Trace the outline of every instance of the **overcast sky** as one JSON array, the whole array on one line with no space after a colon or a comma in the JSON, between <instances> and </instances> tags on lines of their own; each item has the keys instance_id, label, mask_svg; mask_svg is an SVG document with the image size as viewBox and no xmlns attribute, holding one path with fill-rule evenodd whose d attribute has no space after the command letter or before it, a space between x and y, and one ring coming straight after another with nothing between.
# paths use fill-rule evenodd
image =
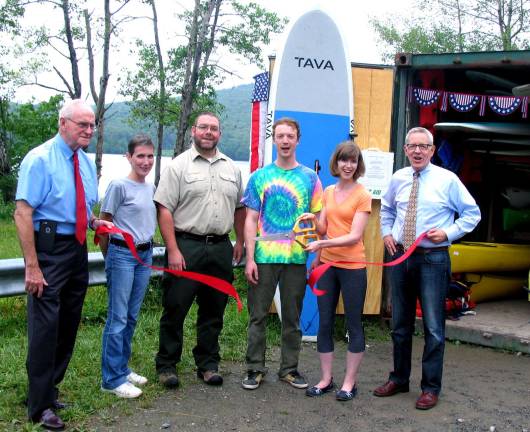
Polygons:
<instances>
[{"instance_id":1,"label":"overcast sky","mask_svg":"<svg viewBox=\"0 0 530 432\"><path fill-rule=\"evenodd\" d=\"M345 34L351 61L365 63L381 63L381 53L376 44L376 37L369 23L370 17L382 17L398 14L404 16L414 0L328 0L324 1L308 0L253 0L293 22L303 12L319 6L333 17ZM158 12L162 46L167 48L166 41L171 41L179 31L178 20L174 15L177 10L176 5L185 5L192 2L188 0L158 0ZM228 77L221 87L225 88L252 82L252 76L264 70L258 66L232 60L223 55L224 67L236 72L237 76ZM108 94L110 100L117 97L117 77L124 68L134 67L134 59L123 46L119 54L111 52L111 77ZM128 26L119 37L125 41L138 37L152 41L152 24L146 20L139 20ZM23 88L17 92L16 99L20 101L26 101L33 97L37 100L46 99L54 93L32 86ZM263 52L263 61L267 64L268 55L275 54L282 39L282 35L276 35ZM35 7L30 9L24 18L25 24L32 23L39 25L42 21L42 11ZM56 86L60 86L54 73L39 77L42 82L49 83L54 82ZM89 91L86 79L86 64L81 64L83 92ZM134 15L150 15L150 10L141 11L137 8ZM60 22L62 16L58 15L53 18L49 16L47 22L51 22L50 17ZM89 5L96 5L95 0L88 0ZM65 70L65 75L70 71ZM130 9L126 12L131 13Z\"/></svg>"},{"instance_id":2,"label":"overcast sky","mask_svg":"<svg viewBox=\"0 0 530 432\"><path fill-rule=\"evenodd\" d=\"M265 7L287 17L291 21L295 20L305 11L318 7L329 13L338 24L345 35L350 57L350 61L364 63L381 63L381 53L376 43L376 37L369 23L370 17L382 17L392 14L403 14L410 6L413 0L328 0L324 1L308 0L259 0ZM276 52L282 40L282 35L275 36L269 47L264 52L265 57ZM245 77L247 81L259 70L250 68Z\"/></svg>"}]
</instances>

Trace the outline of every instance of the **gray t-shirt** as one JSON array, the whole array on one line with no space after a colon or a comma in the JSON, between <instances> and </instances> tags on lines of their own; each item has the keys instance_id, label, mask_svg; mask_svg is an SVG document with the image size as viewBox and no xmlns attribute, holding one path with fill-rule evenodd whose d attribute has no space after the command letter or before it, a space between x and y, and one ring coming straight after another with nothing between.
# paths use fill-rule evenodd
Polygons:
<instances>
[{"instance_id":1,"label":"gray t-shirt","mask_svg":"<svg viewBox=\"0 0 530 432\"><path fill-rule=\"evenodd\" d=\"M130 233L133 237L136 244L150 241L155 233L156 225L156 209L153 198L155 187L152 183L139 183L127 178L113 180L108 187L103 201L101 207L101 211L112 215L114 224L119 228ZM120 234L115 237L121 238Z\"/></svg>"}]
</instances>

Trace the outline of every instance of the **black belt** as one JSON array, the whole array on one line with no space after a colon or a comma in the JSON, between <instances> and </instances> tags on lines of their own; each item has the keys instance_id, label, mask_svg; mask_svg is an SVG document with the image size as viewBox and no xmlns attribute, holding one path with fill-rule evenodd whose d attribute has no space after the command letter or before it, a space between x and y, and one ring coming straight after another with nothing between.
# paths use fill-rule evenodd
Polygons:
<instances>
[{"instance_id":1,"label":"black belt","mask_svg":"<svg viewBox=\"0 0 530 432\"><path fill-rule=\"evenodd\" d=\"M146 251L151 249L153 245L152 241L149 242L136 244L135 246L137 251ZM120 247L128 248L128 247L127 243L123 240L116 238L110 238L110 243Z\"/></svg>"},{"instance_id":2,"label":"black belt","mask_svg":"<svg viewBox=\"0 0 530 432\"><path fill-rule=\"evenodd\" d=\"M421 247L417 246L419 247L416 247L413 253L414 254L427 254L433 252L448 251L449 247L448 246L444 246L429 248ZM404 252L404 248L403 245L399 244L398 243L397 248L400 252Z\"/></svg>"},{"instance_id":3,"label":"black belt","mask_svg":"<svg viewBox=\"0 0 530 432\"><path fill-rule=\"evenodd\" d=\"M57 240L76 240L76 238L75 234L63 234L55 233L54 238ZM37 238L39 232L38 231L34 231L35 238Z\"/></svg>"},{"instance_id":4,"label":"black belt","mask_svg":"<svg viewBox=\"0 0 530 432\"><path fill-rule=\"evenodd\" d=\"M220 235L212 234L203 235L199 235L187 232L175 231L176 237L180 237L180 238L193 240L202 242L206 244L213 244L229 240L229 234Z\"/></svg>"}]
</instances>

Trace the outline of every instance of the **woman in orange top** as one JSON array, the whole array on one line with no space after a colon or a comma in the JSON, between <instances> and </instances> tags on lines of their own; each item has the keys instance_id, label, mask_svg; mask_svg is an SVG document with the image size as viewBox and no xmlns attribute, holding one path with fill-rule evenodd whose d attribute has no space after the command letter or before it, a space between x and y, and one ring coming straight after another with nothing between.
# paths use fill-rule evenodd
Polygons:
<instances>
[{"instance_id":1,"label":"woman in orange top","mask_svg":"<svg viewBox=\"0 0 530 432\"><path fill-rule=\"evenodd\" d=\"M365 349L364 333L361 320L367 286L366 265L353 263L366 260L362 238L371 210L371 197L367 190L356 180L366 171L360 148L350 140L338 145L330 161L330 172L340 180L334 185L327 187L324 193L324 207L317 219L313 214L307 213L301 216L302 220L314 220L319 234L323 239L310 243L305 251L318 253L310 268L313 268L321 263L335 262L319 280L318 287L327 293L317 298L320 317L317 345L321 366L321 379L317 384L306 391L306 396L319 396L333 389L332 367L334 346L333 335L336 308L340 292L342 292L349 340L346 364L346 372L341 389L336 392L336 400L343 401L352 399L357 394L356 377Z\"/></svg>"}]
</instances>

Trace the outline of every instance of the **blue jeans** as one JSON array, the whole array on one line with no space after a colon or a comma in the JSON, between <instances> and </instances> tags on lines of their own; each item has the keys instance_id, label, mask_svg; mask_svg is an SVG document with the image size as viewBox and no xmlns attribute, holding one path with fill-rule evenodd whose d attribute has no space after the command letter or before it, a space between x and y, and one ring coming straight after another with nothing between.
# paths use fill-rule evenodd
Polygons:
<instances>
[{"instance_id":1,"label":"blue jeans","mask_svg":"<svg viewBox=\"0 0 530 432\"><path fill-rule=\"evenodd\" d=\"M441 387L445 341L445 301L451 273L449 255L447 249L425 253L414 253L403 263L392 268L392 319L393 327L392 334L393 344L394 370L390 375L390 380L402 385L408 383L411 369L412 338L415 324L416 301L418 297L422 308L425 343L422 360L422 374L421 387L423 391L439 394ZM403 254L399 251L391 258L395 259Z\"/></svg>"},{"instance_id":2,"label":"blue jeans","mask_svg":"<svg viewBox=\"0 0 530 432\"><path fill-rule=\"evenodd\" d=\"M106 323L103 334L102 347L102 387L108 389L113 389L126 382L128 376L131 371L127 365L131 354L131 343L140 309L149 281L151 270L137 262L128 249L114 244L109 244L106 260L106 266L108 301L108 310ZM152 250L138 251L140 258L147 264L152 264Z\"/></svg>"}]
</instances>

